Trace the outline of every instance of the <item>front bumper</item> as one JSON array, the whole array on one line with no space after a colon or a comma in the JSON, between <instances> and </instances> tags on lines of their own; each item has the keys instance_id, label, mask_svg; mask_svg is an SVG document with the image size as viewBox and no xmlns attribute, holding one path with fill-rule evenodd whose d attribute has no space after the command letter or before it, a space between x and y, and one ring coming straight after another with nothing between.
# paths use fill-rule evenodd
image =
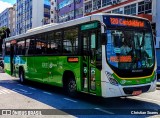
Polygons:
<instances>
[{"instance_id":1,"label":"front bumper","mask_svg":"<svg viewBox=\"0 0 160 118\"><path fill-rule=\"evenodd\" d=\"M156 81L157 83L156 79L155 81L148 84L135 85L129 86L120 86L122 85L117 86L113 85L108 82L101 82L102 88L102 97L108 98L109 97L115 97L128 96L132 96L133 91L136 91L141 90L142 92L143 93L148 92L152 92L156 90Z\"/></svg>"}]
</instances>

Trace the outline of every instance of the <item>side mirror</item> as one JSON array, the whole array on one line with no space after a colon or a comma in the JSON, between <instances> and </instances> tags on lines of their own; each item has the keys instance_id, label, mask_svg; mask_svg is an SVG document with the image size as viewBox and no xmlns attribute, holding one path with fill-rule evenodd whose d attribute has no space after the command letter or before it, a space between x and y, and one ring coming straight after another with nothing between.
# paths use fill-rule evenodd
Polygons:
<instances>
[{"instance_id":1,"label":"side mirror","mask_svg":"<svg viewBox=\"0 0 160 118\"><path fill-rule=\"evenodd\" d=\"M102 45L106 45L107 41L107 38L106 33L102 33L104 34L101 34L101 43Z\"/></svg>"}]
</instances>

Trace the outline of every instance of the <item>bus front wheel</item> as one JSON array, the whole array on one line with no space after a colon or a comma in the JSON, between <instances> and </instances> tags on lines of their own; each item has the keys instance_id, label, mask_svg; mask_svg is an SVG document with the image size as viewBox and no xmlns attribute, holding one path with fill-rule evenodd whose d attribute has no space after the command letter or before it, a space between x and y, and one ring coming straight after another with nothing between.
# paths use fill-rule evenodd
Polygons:
<instances>
[{"instance_id":1,"label":"bus front wheel","mask_svg":"<svg viewBox=\"0 0 160 118\"><path fill-rule=\"evenodd\" d=\"M20 82L23 83L25 82L24 73L24 71L22 70L20 70L19 77Z\"/></svg>"},{"instance_id":2,"label":"bus front wheel","mask_svg":"<svg viewBox=\"0 0 160 118\"><path fill-rule=\"evenodd\" d=\"M72 97L76 97L77 94L76 83L75 79L71 78L67 81L66 91L67 89L67 94Z\"/></svg>"}]
</instances>

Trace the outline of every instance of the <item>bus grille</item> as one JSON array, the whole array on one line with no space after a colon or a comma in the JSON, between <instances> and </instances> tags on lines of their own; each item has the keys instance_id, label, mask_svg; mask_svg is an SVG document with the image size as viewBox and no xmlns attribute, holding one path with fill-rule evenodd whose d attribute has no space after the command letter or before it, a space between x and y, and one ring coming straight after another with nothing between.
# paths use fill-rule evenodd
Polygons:
<instances>
[{"instance_id":1,"label":"bus grille","mask_svg":"<svg viewBox=\"0 0 160 118\"><path fill-rule=\"evenodd\" d=\"M150 86L151 85L147 85L145 86L135 87L131 87L123 88L125 94L132 94L134 92L132 91L137 91L142 90L142 93L147 92L149 90Z\"/></svg>"}]
</instances>

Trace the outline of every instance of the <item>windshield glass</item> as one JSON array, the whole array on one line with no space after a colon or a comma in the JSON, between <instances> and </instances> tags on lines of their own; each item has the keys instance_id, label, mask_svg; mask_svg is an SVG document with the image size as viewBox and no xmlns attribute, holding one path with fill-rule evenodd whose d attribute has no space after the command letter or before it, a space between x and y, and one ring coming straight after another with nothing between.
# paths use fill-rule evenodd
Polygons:
<instances>
[{"instance_id":1,"label":"windshield glass","mask_svg":"<svg viewBox=\"0 0 160 118\"><path fill-rule=\"evenodd\" d=\"M136 70L151 68L154 66L154 49L153 45L152 34L148 31L133 31L122 30L124 31L118 30L107 30L107 37L106 52L107 60L108 64L109 64L119 69Z\"/></svg>"}]
</instances>

